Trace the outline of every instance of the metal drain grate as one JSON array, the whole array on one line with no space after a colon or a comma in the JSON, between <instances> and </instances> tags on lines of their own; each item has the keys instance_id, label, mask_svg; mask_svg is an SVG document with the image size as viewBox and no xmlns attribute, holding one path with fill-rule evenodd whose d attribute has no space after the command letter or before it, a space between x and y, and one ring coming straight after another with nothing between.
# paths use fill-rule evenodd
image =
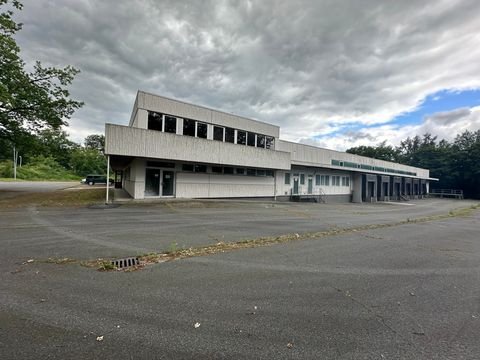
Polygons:
<instances>
[{"instance_id":1,"label":"metal drain grate","mask_svg":"<svg viewBox=\"0 0 480 360\"><path fill-rule=\"evenodd\" d=\"M117 259L112 261L112 265L116 267L117 269L121 269L137 265L139 265L139 259L135 257L131 257L129 258Z\"/></svg>"}]
</instances>

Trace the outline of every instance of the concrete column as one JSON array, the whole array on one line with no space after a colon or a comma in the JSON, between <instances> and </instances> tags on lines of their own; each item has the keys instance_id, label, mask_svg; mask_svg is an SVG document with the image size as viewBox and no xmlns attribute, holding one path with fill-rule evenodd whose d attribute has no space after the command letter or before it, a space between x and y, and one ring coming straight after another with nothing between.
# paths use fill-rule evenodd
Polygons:
<instances>
[{"instance_id":1,"label":"concrete column","mask_svg":"<svg viewBox=\"0 0 480 360\"><path fill-rule=\"evenodd\" d=\"M213 140L214 125L210 124L207 124L207 139L212 140Z\"/></svg>"},{"instance_id":2,"label":"concrete column","mask_svg":"<svg viewBox=\"0 0 480 360\"><path fill-rule=\"evenodd\" d=\"M134 121L134 127L145 129L147 129L148 125L148 111L143 109L138 109L137 112L136 117L136 121Z\"/></svg>"},{"instance_id":3,"label":"concrete column","mask_svg":"<svg viewBox=\"0 0 480 360\"><path fill-rule=\"evenodd\" d=\"M355 173L352 178L353 183L353 187L352 202L355 203L362 203L362 175L359 173Z\"/></svg>"},{"instance_id":4,"label":"concrete column","mask_svg":"<svg viewBox=\"0 0 480 360\"><path fill-rule=\"evenodd\" d=\"M183 135L183 131L184 119L180 118L177 118L177 123L176 134L179 135Z\"/></svg>"}]
</instances>

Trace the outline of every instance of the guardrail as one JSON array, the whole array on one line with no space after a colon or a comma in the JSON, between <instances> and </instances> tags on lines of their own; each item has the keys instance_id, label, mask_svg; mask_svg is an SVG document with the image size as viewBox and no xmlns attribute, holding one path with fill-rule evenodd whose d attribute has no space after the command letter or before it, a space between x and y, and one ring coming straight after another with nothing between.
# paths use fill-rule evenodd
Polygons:
<instances>
[{"instance_id":1,"label":"guardrail","mask_svg":"<svg viewBox=\"0 0 480 360\"><path fill-rule=\"evenodd\" d=\"M429 195L432 196L436 196L441 198L446 197L452 197L458 199L463 199L463 190L455 189L431 189Z\"/></svg>"}]
</instances>

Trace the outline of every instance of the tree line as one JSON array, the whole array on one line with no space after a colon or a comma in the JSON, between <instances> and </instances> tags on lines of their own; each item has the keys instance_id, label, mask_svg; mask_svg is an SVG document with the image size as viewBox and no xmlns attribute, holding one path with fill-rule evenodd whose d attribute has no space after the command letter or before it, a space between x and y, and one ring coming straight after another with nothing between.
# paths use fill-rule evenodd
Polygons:
<instances>
[{"instance_id":1,"label":"tree line","mask_svg":"<svg viewBox=\"0 0 480 360\"><path fill-rule=\"evenodd\" d=\"M350 148L346 152L374 158L429 169L431 177L438 178L439 182L431 182L431 188L454 189L462 189L466 197L480 199L480 130L476 131L466 131L456 136L454 141L440 140L428 133L421 136L409 137L401 142L399 146L393 147L383 142L375 146L361 146Z\"/></svg>"}]
</instances>

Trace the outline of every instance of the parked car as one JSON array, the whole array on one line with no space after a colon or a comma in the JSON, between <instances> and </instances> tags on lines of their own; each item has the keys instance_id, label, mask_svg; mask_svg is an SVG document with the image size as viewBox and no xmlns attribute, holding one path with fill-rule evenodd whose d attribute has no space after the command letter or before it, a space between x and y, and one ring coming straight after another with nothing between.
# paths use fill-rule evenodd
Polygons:
<instances>
[{"instance_id":1,"label":"parked car","mask_svg":"<svg viewBox=\"0 0 480 360\"><path fill-rule=\"evenodd\" d=\"M102 175L90 174L91 175L87 175L86 178L82 179L81 182L81 183L91 185L89 186L96 184L105 184L107 183L107 179L106 176ZM109 183L112 184L113 184L114 181L111 179L109 179Z\"/></svg>"}]
</instances>

